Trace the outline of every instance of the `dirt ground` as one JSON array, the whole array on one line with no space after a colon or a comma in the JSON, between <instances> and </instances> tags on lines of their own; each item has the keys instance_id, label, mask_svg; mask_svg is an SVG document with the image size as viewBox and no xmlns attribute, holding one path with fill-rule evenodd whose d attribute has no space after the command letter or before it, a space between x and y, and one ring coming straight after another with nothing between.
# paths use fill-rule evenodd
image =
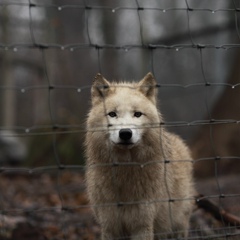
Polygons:
<instances>
[{"instance_id":1,"label":"dirt ground","mask_svg":"<svg viewBox=\"0 0 240 240\"><path fill-rule=\"evenodd\" d=\"M85 189L84 176L83 172L60 170L49 173L39 173L35 174L23 173L1 173L0 178L0 240L28 240L32 239L37 240L63 240L67 239L74 240L91 240L100 238L100 229L95 220L89 207ZM207 180L196 183L199 192L207 196L218 206L237 216L240 216L240 183L239 185L240 176L229 176L223 178ZM196 209L193 214L191 220L190 239L240 239L239 231L236 226L225 226L204 210ZM219 198L220 193L222 197Z\"/></svg>"}]
</instances>

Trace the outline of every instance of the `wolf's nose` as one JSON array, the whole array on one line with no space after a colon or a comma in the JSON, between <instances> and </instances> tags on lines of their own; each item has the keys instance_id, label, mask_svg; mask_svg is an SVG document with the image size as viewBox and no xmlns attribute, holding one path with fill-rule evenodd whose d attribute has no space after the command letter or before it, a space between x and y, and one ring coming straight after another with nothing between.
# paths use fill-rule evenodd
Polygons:
<instances>
[{"instance_id":1,"label":"wolf's nose","mask_svg":"<svg viewBox=\"0 0 240 240\"><path fill-rule=\"evenodd\" d=\"M119 135L120 139L121 139L125 141L130 140L132 136L132 132L131 129L127 128L123 129L122 128L119 132Z\"/></svg>"}]
</instances>

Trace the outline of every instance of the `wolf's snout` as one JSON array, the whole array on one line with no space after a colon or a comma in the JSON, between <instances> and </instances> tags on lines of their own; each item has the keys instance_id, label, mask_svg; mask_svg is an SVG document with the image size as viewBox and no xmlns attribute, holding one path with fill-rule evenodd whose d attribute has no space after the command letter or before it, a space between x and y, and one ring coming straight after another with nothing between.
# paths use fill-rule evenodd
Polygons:
<instances>
[{"instance_id":1,"label":"wolf's snout","mask_svg":"<svg viewBox=\"0 0 240 240\"><path fill-rule=\"evenodd\" d=\"M132 130L128 128L124 128L126 129L122 129L119 131L119 135L120 139L126 141L131 139L132 137Z\"/></svg>"}]
</instances>

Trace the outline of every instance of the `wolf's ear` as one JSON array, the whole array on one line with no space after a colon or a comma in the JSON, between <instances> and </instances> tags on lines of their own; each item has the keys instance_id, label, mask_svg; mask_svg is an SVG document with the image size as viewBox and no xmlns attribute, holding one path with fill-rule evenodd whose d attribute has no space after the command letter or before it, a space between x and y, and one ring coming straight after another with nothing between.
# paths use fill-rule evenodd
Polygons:
<instances>
[{"instance_id":1,"label":"wolf's ear","mask_svg":"<svg viewBox=\"0 0 240 240\"><path fill-rule=\"evenodd\" d=\"M92 101L95 102L95 100L99 100L103 98L108 94L110 83L99 73L95 76L91 90Z\"/></svg>"},{"instance_id":2,"label":"wolf's ear","mask_svg":"<svg viewBox=\"0 0 240 240\"><path fill-rule=\"evenodd\" d=\"M152 73L150 71L138 84L138 88L140 92L141 92L155 104L156 104L156 98L157 94L156 81Z\"/></svg>"}]
</instances>

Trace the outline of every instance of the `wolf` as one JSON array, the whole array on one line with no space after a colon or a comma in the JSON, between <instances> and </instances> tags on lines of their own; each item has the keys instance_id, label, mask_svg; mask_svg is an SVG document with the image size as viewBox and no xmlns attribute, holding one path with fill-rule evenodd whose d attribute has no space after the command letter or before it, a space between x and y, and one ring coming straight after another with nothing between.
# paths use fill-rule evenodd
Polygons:
<instances>
[{"instance_id":1,"label":"wolf","mask_svg":"<svg viewBox=\"0 0 240 240\"><path fill-rule=\"evenodd\" d=\"M91 98L92 106L87 117L87 127L85 143L86 151L86 181L89 200L101 229L101 240L119 239L146 240L161 239L166 237L177 238L187 238L190 217L194 203L193 197L195 193L192 172L192 161L190 151L182 139L176 135L167 131L164 127L162 115L158 109L157 98L157 84L153 75L149 72L140 82L109 82L100 74L96 74L91 90Z\"/></svg>"}]
</instances>

